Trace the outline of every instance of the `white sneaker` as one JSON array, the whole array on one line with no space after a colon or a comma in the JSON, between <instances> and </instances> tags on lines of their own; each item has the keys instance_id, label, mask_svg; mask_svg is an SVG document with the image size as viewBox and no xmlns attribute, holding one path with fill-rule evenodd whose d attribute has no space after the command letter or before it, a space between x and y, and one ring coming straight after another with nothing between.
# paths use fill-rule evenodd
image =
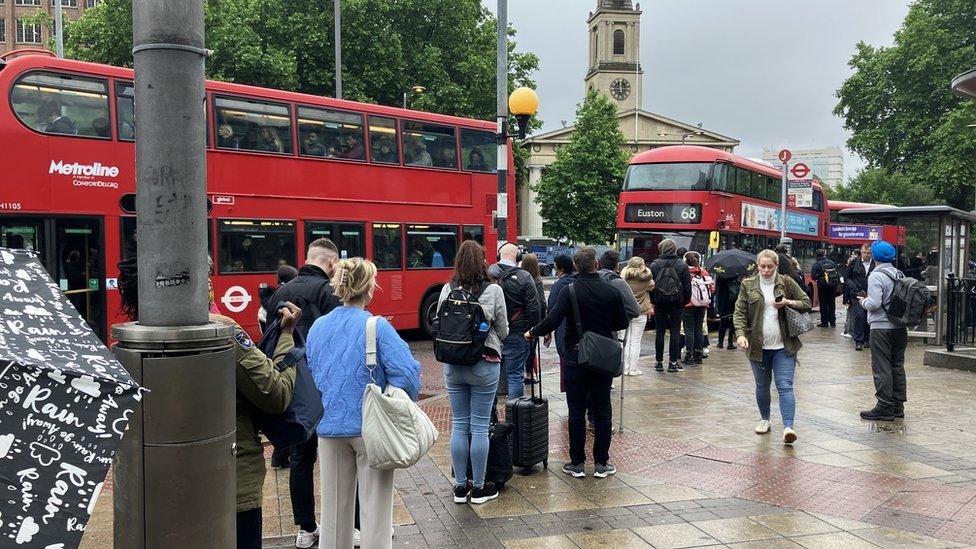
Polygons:
<instances>
[{"instance_id":1,"label":"white sneaker","mask_svg":"<svg viewBox=\"0 0 976 549\"><path fill-rule=\"evenodd\" d=\"M317 526L314 532L309 532L299 529L295 544L297 549L310 549L318 546L318 543L320 535L320 530Z\"/></svg>"},{"instance_id":2,"label":"white sneaker","mask_svg":"<svg viewBox=\"0 0 976 549\"><path fill-rule=\"evenodd\" d=\"M789 427L784 429L784 443L791 444L797 440L797 434L795 430Z\"/></svg>"},{"instance_id":3,"label":"white sneaker","mask_svg":"<svg viewBox=\"0 0 976 549\"><path fill-rule=\"evenodd\" d=\"M354 547L360 547L361 545L361 533L359 529L354 529L353 539L354 543Z\"/></svg>"},{"instance_id":4,"label":"white sneaker","mask_svg":"<svg viewBox=\"0 0 976 549\"><path fill-rule=\"evenodd\" d=\"M761 420L755 428L755 432L758 434L765 434L769 433L771 429L771 425L770 421L766 420Z\"/></svg>"}]
</instances>

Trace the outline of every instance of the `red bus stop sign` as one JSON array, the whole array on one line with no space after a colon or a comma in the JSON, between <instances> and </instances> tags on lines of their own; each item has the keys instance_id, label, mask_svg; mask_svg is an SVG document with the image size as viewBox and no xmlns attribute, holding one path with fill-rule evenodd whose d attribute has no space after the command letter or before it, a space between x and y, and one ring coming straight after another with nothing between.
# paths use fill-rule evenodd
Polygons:
<instances>
[{"instance_id":1,"label":"red bus stop sign","mask_svg":"<svg viewBox=\"0 0 976 549\"><path fill-rule=\"evenodd\" d=\"M798 179L802 179L809 175L810 171L809 167L803 163L798 163L792 167L792 174Z\"/></svg>"},{"instance_id":2,"label":"red bus stop sign","mask_svg":"<svg viewBox=\"0 0 976 549\"><path fill-rule=\"evenodd\" d=\"M788 149L783 149L779 151L778 156L779 160L784 164L789 162L792 157L792 152Z\"/></svg>"}]
</instances>

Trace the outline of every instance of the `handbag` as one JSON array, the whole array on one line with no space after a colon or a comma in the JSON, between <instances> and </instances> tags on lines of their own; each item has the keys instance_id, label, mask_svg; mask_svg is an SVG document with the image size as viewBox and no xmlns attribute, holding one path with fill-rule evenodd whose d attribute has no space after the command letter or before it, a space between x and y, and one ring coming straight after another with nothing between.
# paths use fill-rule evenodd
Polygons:
<instances>
[{"instance_id":1,"label":"handbag","mask_svg":"<svg viewBox=\"0 0 976 549\"><path fill-rule=\"evenodd\" d=\"M316 386L308 365L304 347L305 341L300 330L294 329L293 336L295 345L275 367L280 371L294 365L296 375L292 398L284 412L277 414L266 413L255 408L253 412L255 423L276 448L287 448L292 445L307 441L315 433L317 426L324 414L322 396ZM268 357L273 357L281 334L281 317L276 315L274 319L267 327L257 347Z\"/></svg>"},{"instance_id":2,"label":"handbag","mask_svg":"<svg viewBox=\"0 0 976 549\"><path fill-rule=\"evenodd\" d=\"M802 334L814 330L814 322L808 312L801 312L787 306L785 310L788 334L792 337L798 337Z\"/></svg>"},{"instance_id":3,"label":"handbag","mask_svg":"<svg viewBox=\"0 0 976 549\"><path fill-rule=\"evenodd\" d=\"M578 364L585 369L595 373L616 377L620 376L623 370L621 346L616 340L591 331L583 332L574 284L570 284L568 288L574 316L577 332L580 336L578 348Z\"/></svg>"},{"instance_id":4,"label":"handbag","mask_svg":"<svg viewBox=\"0 0 976 549\"><path fill-rule=\"evenodd\" d=\"M438 432L429 418L404 390L388 384L384 391L376 384L374 374L377 363L376 329L377 317L372 316L367 320L365 333L366 367L369 372L370 381L366 386L363 397L361 435L363 439L370 468L381 470L405 468L412 466L426 454L437 439Z\"/></svg>"}]
</instances>

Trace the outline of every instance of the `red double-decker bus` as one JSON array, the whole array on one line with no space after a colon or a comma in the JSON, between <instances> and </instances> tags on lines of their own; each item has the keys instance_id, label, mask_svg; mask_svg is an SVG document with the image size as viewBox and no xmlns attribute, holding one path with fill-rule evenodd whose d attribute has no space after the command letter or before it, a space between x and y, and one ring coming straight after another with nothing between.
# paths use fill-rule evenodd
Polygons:
<instances>
[{"instance_id":1,"label":"red double-decker bus","mask_svg":"<svg viewBox=\"0 0 976 549\"><path fill-rule=\"evenodd\" d=\"M227 83L206 82L206 110L208 119L207 188L209 203L209 248L215 263L214 285L218 305L250 331L256 333L259 286L273 283L279 264L302 265L308 243L324 236L338 244L342 256L366 256L378 264L380 288L370 306L374 313L388 316L399 330L426 326L441 285L448 280L458 245L467 238L484 243L492 256L498 239L492 223L497 195L495 123ZM116 262L136 254L133 70L12 51L0 65L0 148L4 153L4 174L0 189L0 246L35 250L68 297L103 339L109 325L120 320ZM508 212L515 212L514 177L509 177Z\"/></svg>"},{"instance_id":2,"label":"red double-decker bus","mask_svg":"<svg viewBox=\"0 0 976 549\"><path fill-rule=\"evenodd\" d=\"M651 261L658 256L657 245L664 238L674 239L679 246L709 255L715 251L732 247L753 251L774 247L780 240L781 175L779 170L768 165L716 149L697 146L670 146L654 149L634 156L631 160L620 196L617 216L618 244L624 257L636 255ZM826 247L829 220L823 188L815 180L812 192L812 208L788 207L785 232L793 241L793 255L799 259L804 272L809 273L818 248Z\"/></svg>"}]
</instances>

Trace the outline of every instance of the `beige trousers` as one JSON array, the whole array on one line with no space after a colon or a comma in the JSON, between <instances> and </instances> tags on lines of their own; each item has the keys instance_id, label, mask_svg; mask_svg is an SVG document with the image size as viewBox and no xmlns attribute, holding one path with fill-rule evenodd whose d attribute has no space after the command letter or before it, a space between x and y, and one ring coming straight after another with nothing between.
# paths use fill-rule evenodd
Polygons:
<instances>
[{"instance_id":1,"label":"beige trousers","mask_svg":"<svg viewBox=\"0 0 976 549\"><path fill-rule=\"evenodd\" d=\"M320 437L318 446L320 470L321 498L321 525L319 549L351 549L353 545L353 530L357 479L359 488L361 533L361 548L366 549L386 549L392 547L393 488L394 470L382 471L371 468L368 463L364 443L361 437L345 438L330 438Z\"/></svg>"}]
</instances>

